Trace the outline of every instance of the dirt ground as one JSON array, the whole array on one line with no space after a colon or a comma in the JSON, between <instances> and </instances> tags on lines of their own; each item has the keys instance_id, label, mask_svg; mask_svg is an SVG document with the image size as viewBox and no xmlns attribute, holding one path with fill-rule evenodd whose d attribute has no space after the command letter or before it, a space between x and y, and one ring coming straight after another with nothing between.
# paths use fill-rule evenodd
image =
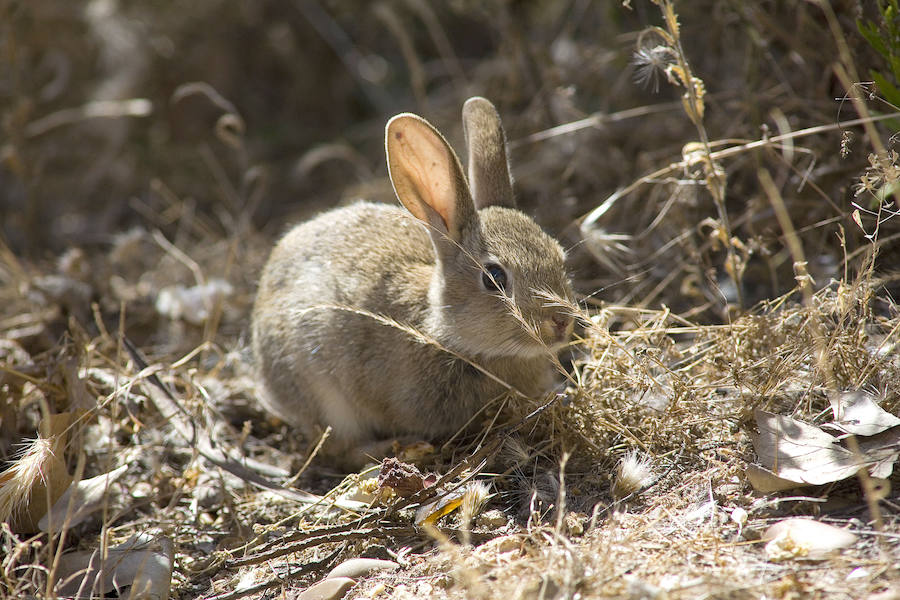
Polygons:
<instances>
[{"instance_id":1,"label":"dirt ground","mask_svg":"<svg viewBox=\"0 0 900 600\"><path fill-rule=\"evenodd\" d=\"M898 210L900 99L900 9L896 2L591 0L493 2L204 0L148 3L123 0L5 0L0 5L0 456L0 598L73 596L79 587L78 558L99 552L118 582L82 585L83 597L296 598L340 563L359 556L391 561L393 570L354 574L344 590L315 598L900 598L900 498L893 466L900 453L900 232ZM551 396L490 405L467 435L400 451L401 471L415 463L427 485L405 471L398 485L378 484L378 468L344 477L314 453L316 445L258 407L248 328L258 277L273 244L293 223L360 198L396 203L384 161L384 125L391 116L407 110L425 117L462 149L460 108L474 94L491 98L504 120L519 206L567 249L567 268L577 295L575 336L560 360L565 374ZM467 492L460 506L439 518L423 506L458 489ZM65 490L81 489L54 518L38 523ZM129 551L141 565L126 573Z\"/></svg>"}]
</instances>

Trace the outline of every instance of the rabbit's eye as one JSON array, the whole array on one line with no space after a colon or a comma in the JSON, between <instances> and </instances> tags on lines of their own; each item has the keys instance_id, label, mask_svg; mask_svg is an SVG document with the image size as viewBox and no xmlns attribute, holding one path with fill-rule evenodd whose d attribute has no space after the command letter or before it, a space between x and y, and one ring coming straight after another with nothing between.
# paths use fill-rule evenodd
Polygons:
<instances>
[{"instance_id":1,"label":"rabbit's eye","mask_svg":"<svg viewBox=\"0 0 900 600\"><path fill-rule=\"evenodd\" d=\"M485 288L489 290L504 291L507 284L507 275L503 267L495 263L488 263L484 265L482 276L482 282Z\"/></svg>"}]
</instances>

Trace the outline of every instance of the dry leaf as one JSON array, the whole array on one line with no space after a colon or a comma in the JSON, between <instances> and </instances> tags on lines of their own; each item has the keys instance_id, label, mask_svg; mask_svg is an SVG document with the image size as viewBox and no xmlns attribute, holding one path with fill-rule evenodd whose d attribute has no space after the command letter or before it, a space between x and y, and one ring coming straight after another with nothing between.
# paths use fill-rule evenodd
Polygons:
<instances>
[{"instance_id":1,"label":"dry leaf","mask_svg":"<svg viewBox=\"0 0 900 600\"><path fill-rule=\"evenodd\" d=\"M297 595L292 597L298 600L338 600L344 597L346 593L356 582L354 579L346 577L329 578L312 585Z\"/></svg>"},{"instance_id":2,"label":"dry leaf","mask_svg":"<svg viewBox=\"0 0 900 600\"><path fill-rule=\"evenodd\" d=\"M832 399L832 407L834 415L834 422L827 425L841 432L863 436L872 436L894 427L900 425L900 418L885 411L878 405L870 395L863 392L846 392L837 397Z\"/></svg>"},{"instance_id":3,"label":"dry leaf","mask_svg":"<svg viewBox=\"0 0 900 600\"><path fill-rule=\"evenodd\" d=\"M57 595L87 597L92 595L103 596L114 590L122 597L122 588L131 587L129 598L145 600L162 600L169 597L171 582L173 549L172 542L166 538L154 539L150 534L137 534L122 544L109 549L105 561L101 560L100 550L66 553L59 559Z\"/></svg>"},{"instance_id":4,"label":"dry leaf","mask_svg":"<svg viewBox=\"0 0 900 600\"><path fill-rule=\"evenodd\" d=\"M58 531L65 520L71 497L75 496L72 502L72 511L66 524L69 528L81 522L98 509L102 507L102 502L109 485L120 477L128 469L128 465L123 465L110 472L91 478L80 481L70 486L38 523L39 530L47 532Z\"/></svg>"},{"instance_id":5,"label":"dry leaf","mask_svg":"<svg viewBox=\"0 0 900 600\"><path fill-rule=\"evenodd\" d=\"M792 518L778 522L767 529L761 538L767 542L766 549L767 559L774 562L796 558L802 558L817 560L825 558L831 553L843 548L851 546L856 542L857 536L849 531L810 519L800 518Z\"/></svg>"},{"instance_id":6,"label":"dry leaf","mask_svg":"<svg viewBox=\"0 0 900 600\"><path fill-rule=\"evenodd\" d=\"M811 485L818 485L840 480L853 476L862 466L852 452L840 446L837 439L816 427L786 416L777 415L756 409L755 415L760 434L753 437L753 445L763 466L771 470L779 478Z\"/></svg>"},{"instance_id":7,"label":"dry leaf","mask_svg":"<svg viewBox=\"0 0 900 600\"><path fill-rule=\"evenodd\" d=\"M753 488L759 492L764 493L769 493L787 490L799 487L806 484L779 477L772 471L758 465L751 464L746 467L745 472Z\"/></svg>"},{"instance_id":8,"label":"dry leaf","mask_svg":"<svg viewBox=\"0 0 900 600\"><path fill-rule=\"evenodd\" d=\"M891 427L876 434L858 439L862 462L858 461L854 453L840 445L840 440L816 427L786 416L775 415L758 409L755 414L760 433L753 437L753 444L763 466L750 466L746 472L752 484L758 491L769 492L790 489L789 481L802 485L818 485L841 480L855 475L861 466L867 468L872 477L885 479L891 475L894 463L900 458L900 427ZM861 408L852 414L878 414L870 408ZM887 421L883 415L876 418L883 424Z\"/></svg>"},{"instance_id":9,"label":"dry leaf","mask_svg":"<svg viewBox=\"0 0 900 600\"><path fill-rule=\"evenodd\" d=\"M861 230L865 233L865 229L863 225L859 209L855 209L852 213L852 217L854 221Z\"/></svg>"},{"instance_id":10,"label":"dry leaf","mask_svg":"<svg viewBox=\"0 0 900 600\"><path fill-rule=\"evenodd\" d=\"M351 558L341 563L335 567L326 575L326 579L338 577L360 578L365 577L373 573L388 571L394 571L398 569L400 565L396 562L388 560L383 560L371 558Z\"/></svg>"},{"instance_id":11,"label":"dry leaf","mask_svg":"<svg viewBox=\"0 0 900 600\"><path fill-rule=\"evenodd\" d=\"M870 475L875 478L886 479L892 474L894 464L900 455L900 427L894 427L875 435L858 439L860 451L872 465L868 468Z\"/></svg>"}]
</instances>

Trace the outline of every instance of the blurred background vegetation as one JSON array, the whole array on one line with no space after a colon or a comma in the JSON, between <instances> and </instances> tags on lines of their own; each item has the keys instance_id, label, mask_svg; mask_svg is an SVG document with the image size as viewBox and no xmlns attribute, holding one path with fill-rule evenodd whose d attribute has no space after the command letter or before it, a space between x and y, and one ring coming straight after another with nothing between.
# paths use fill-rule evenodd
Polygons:
<instances>
[{"instance_id":1,"label":"blurred background vegetation","mask_svg":"<svg viewBox=\"0 0 900 600\"><path fill-rule=\"evenodd\" d=\"M0 235L13 254L42 265L74 247L91 256L111 251L115 236L132 229L161 232L205 267L202 245L230 239L230 278L251 287L267 248L288 225L319 210L360 197L393 201L384 166L382 132L387 117L406 110L428 117L462 151L459 112L465 98L479 93L495 101L507 127L521 206L571 249L571 267L578 290L594 299L656 308L663 304L704 319L721 320L737 296L726 271L721 221L702 170L693 163L650 181L613 203L596 224L602 251L586 251L578 220L620 189L684 157L685 144L698 141L698 132L663 69L672 58L653 53L660 36L642 30L664 24L659 7L648 1L354 1L195 0L191 2L115 0L5 0L0 18ZM681 50L706 90L703 126L714 150L814 126L833 126L860 116L849 96L856 95L875 114L893 110L870 80L874 72L885 82L893 79L890 3L710 0L678 3ZM725 208L742 260L745 305L785 293L796 285L793 263L769 199L759 185L759 169L769 171L806 249L809 272L820 287L843 275L845 255L859 259L872 244L852 219L854 200L871 209L884 199L884 184L857 197L855 188L870 163L871 141L863 129L835 127L820 134L738 153L717 163L723 174ZM895 292L896 220L878 219L883 283ZM834 74L845 43L859 78L846 85ZM871 218L862 212L863 225L872 232ZM890 148L891 129L880 130Z\"/></svg>"}]
</instances>

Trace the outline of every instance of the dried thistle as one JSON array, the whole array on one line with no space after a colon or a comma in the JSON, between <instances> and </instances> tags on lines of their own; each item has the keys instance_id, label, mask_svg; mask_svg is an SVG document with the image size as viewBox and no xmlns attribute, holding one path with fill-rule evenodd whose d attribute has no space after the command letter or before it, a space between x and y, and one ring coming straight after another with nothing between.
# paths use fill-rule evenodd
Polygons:
<instances>
[{"instance_id":1,"label":"dried thistle","mask_svg":"<svg viewBox=\"0 0 900 600\"><path fill-rule=\"evenodd\" d=\"M635 68L634 79L637 84L649 89L654 93L658 92L660 79L665 75L668 79L668 71L674 60L674 54L671 48L664 44L648 45L638 46L632 57L632 63Z\"/></svg>"},{"instance_id":2,"label":"dried thistle","mask_svg":"<svg viewBox=\"0 0 900 600\"><path fill-rule=\"evenodd\" d=\"M630 451L622 458L617 467L615 480L612 489L613 496L617 499L621 499L639 491L653 483L654 475L652 468L652 458L634 451Z\"/></svg>"}]
</instances>

